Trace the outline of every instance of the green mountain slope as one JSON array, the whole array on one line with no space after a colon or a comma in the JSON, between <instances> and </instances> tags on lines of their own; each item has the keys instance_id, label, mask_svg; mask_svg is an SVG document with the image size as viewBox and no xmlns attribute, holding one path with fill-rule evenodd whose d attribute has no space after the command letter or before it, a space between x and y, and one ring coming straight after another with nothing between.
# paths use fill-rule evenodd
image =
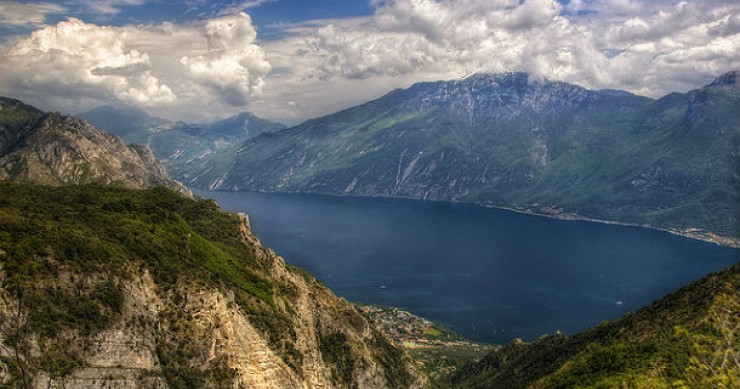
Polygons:
<instances>
[{"instance_id":1,"label":"green mountain slope","mask_svg":"<svg viewBox=\"0 0 740 389\"><path fill-rule=\"evenodd\" d=\"M17 100L0 97L0 178L26 183L50 185L62 185L95 183L102 184L116 184L131 188L147 188L163 185L184 193L190 193L180 183L170 178L164 168L155 158L150 149L144 146L127 146L116 136L102 132L82 120L53 113L44 113Z\"/></svg>"},{"instance_id":2,"label":"green mountain slope","mask_svg":"<svg viewBox=\"0 0 740 389\"><path fill-rule=\"evenodd\" d=\"M178 177L193 186L215 189L322 193L336 195L400 197L434 200L473 202L563 217L582 217L654 226L732 244L740 237L740 180L738 176L740 137L740 91L734 71L701 89L653 100L619 91L591 91L570 84L529 79L526 74L477 75L458 81L417 84L405 90L394 91L375 101L284 130L252 138L238 147L207 158L200 169L183 172Z\"/></svg>"},{"instance_id":3,"label":"green mountain slope","mask_svg":"<svg viewBox=\"0 0 740 389\"><path fill-rule=\"evenodd\" d=\"M338 298L309 274L291 267L252 236L246 216L224 213L211 201L189 199L164 188L137 191L120 188L88 186L30 187L0 181L0 387L132 387L167 388L238 387L263 388L327 387L380 388L418 387L424 384L407 356L373 328L351 303Z\"/></svg>"},{"instance_id":4,"label":"green mountain slope","mask_svg":"<svg viewBox=\"0 0 740 389\"><path fill-rule=\"evenodd\" d=\"M458 388L579 388L593 387L604 388L622 387L635 388L740 388L740 265L735 265L727 270L714 274L683 288L645 308L614 321L603 324L583 333L570 337L559 334L545 337L531 343L514 342L499 348L477 363L472 363L458 370L451 379L451 386Z\"/></svg>"}]
</instances>

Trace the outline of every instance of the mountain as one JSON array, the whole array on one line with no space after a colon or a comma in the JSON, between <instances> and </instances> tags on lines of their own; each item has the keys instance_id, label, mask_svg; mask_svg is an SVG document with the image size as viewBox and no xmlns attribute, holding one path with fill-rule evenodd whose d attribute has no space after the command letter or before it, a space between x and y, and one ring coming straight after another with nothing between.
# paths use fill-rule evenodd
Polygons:
<instances>
[{"instance_id":1,"label":"mountain","mask_svg":"<svg viewBox=\"0 0 740 389\"><path fill-rule=\"evenodd\" d=\"M44 113L17 100L0 97L0 179L36 184L53 185L85 184L89 183L108 184L114 183L128 188L147 188L161 185L186 193L190 192L179 183L170 178L163 166L156 159L149 148L142 146L126 146L118 137L102 132L81 119L63 116L55 113Z\"/></svg>"},{"instance_id":2,"label":"mountain","mask_svg":"<svg viewBox=\"0 0 740 389\"><path fill-rule=\"evenodd\" d=\"M681 387L685 388L740 387L740 293L740 263L728 269L700 280L642 309L617 320L603 324L585 332L571 337L559 334L544 337L532 343L514 342L497 349L476 363L470 363L453 374L451 385L456 388L541 388L606 387L653 388Z\"/></svg>"},{"instance_id":3,"label":"mountain","mask_svg":"<svg viewBox=\"0 0 740 389\"><path fill-rule=\"evenodd\" d=\"M35 187L0 181L0 387L86 387L209 388L235 387L266 388L331 387L336 388L407 388L427 385L407 355L391 344L351 303L339 298L306 272L292 267L252 236L247 216L222 212L212 200L193 200L161 187L149 190L134 190L107 186Z\"/></svg>"},{"instance_id":4,"label":"mountain","mask_svg":"<svg viewBox=\"0 0 740 389\"><path fill-rule=\"evenodd\" d=\"M206 158L199 169L179 174L179 178L190 185L213 189L318 193L336 195L395 197L470 202L563 218L586 218L652 226L727 244L740 244L740 158L740 92L735 71L702 88L684 93L673 93L656 100L614 90L592 91L567 83L536 80L521 72L498 75L474 75L461 80L416 84L407 89L393 91L380 99L293 127L247 140L239 147Z\"/></svg>"},{"instance_id":5,"label":"mountain","mask_svg":"<svg viewBox=\"0 0 740 389\"><path fill-rule=\"evenodd\" d=\"M197 124L170 121L150 116L144 111L138 108L123 106L101 106L79 115L97 127L119 136L127 142L149 146L173 176L178 177L185 172L201 168L203 158L219 150L225 150L261 133L274 131L285 128L282 124L271 122L248 113L242 113L229 118L211 123Z\"/></svg>"},{"instance_id":6,"label":"mountain","mask_svg":"<svg viewBox=\"0 0 740 389\"><path fill-rule=\"evenodd\" d=\"M128 106L117 106L103 105L78 115L81 118L87 121L96 127L123 138L126 142L131 143L145 144L142 137L145 130L168 122L168 120L151 116L145 111L139 108Z\"/></svg>"}]
</instances>

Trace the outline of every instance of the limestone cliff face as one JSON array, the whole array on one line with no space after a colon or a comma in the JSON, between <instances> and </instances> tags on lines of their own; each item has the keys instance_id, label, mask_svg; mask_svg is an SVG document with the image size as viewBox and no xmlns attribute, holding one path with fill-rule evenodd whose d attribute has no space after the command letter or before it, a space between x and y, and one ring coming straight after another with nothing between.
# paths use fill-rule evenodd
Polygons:
<instances>
[{"instance_id":1,"label":"limestone cliff face","mask_svg":"<svg viewBox=\"0 0 740 389\"><path fill-rule=\"evenodd\" d=\"M213 282L187 274L153 274L162 271L135 259L126 260L115 270L81 271L57 258L57 248L46 247L43 262L55 269L50 275L41 277L31 289L68 292L75 296L116 296L110 292L86 294L88 290L97 291L112 288L120 292L120 303L114 306L104 325L83 325L84 321L63 324L54 336L44 335L38 317L45 317L33 312L33 300L7 285L0 292L0 385L27 382L29 387L108 388L230 387L235 388L371 388L424 387L428 384L417 371L413 362L367 322L354 305L338 297L308 274L293 269L271 250L263 247L251 233L248 218L239 214L235 236L246 253L262 266L259 276L273 284L271 318L261 317L260 310L250 310L249 305L257 302L244 302L244 293L226 286L215 277ZM13 253L0 250L0 266L8 264L9 272L0 267L0 279L12 284L17 261L10 258ZM94 297L104 305L114 297ZM193 232L183 233L185 240L196 239ZM65 345L63 350L55 350L56 345Z\"/></svg>"},{"instance_id":2,"label":"limestone cliff face","mask_svg":"<svg viewBox=\"0 0 740 389\"><path fill-rule=\"evenodd\" d=\"M83 120L51 113L45 114L16 100L1 98L0 106L0 179L9 179L26 183L50 185L87 184L115 184L130 188L147 188L162 185L183 193L190 193L180 183L170 178L163 166L159 163L146 146L126 146L119 137L102 132Z\"/></svg>"}]
</instances>

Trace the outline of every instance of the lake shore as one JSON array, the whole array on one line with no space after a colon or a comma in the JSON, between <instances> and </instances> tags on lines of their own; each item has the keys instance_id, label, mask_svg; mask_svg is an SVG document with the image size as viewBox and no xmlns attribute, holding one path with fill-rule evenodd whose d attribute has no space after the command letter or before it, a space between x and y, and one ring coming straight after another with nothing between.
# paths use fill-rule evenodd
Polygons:
<instances>
[{"instance_id":1,"label":"lake shore","mask_svg":"<svg viewBox=\"0 0 740 389\"><path fill-rule=\"evenodd\" d=\"M557 220L574 221L582 221L613 225L645 228L664 232L683 237L710 243L713 243L723 247L736 248L740 248L740 238L721 236L714 233L696 228L691 228L683 229L659 227L647 224L641 224L591 218L581 215L547 207L552 212L539 212L528 208L520 207L508 207L485 202L473 202L423 199L411 197L385 196L341 195L342 194L313 192L291 191L272 192L266 191L245 191L243 192L264 193L291 194L303 194L325 196L341 198L346 197L384 199L396 199L426 202L458 204L472 204L487 208L506 210L522 214L549 218ZM204 189L197 188L198 190L211 191L208 189ZM225 192L235 192L233 191L222 191Z\"/></svg>"},{"instance_id":2,"label":"lake shore","mask_svg":"<svg viewBox=\"0 0 740 389\"><path fill-rule=\"evenodd\" d=\"M737 262L737 250L694 239L687 239L655 229L626 227L614 222L558 223L556 219L576 219L575 215L533 215L520 209L490 209L480 204L367 197L218 191L212 192L195 190L195 194L216 199L226 210L249 213L256 233L265 244L274 249L293 265L307 269L338 294L351 301L402 307L445 326L472 340L501 344L516 338L530 340L557 330L574 333L642 306L700 276ZM537 320L532 320L530 312L537 312Z\"/></svg>"},{"instance_id":3,"label":"lake shore","mask_svg":"<svg viewBox=\"0 0 740 389\"><path fill-rule=\"evenodd\" d=\"M428 376L435 382L440 382L465 364L471 361L477 361L499 346L485 343L472 341L440 325L401 308L375 305L365 305L356 303L357 307L374 326L392 339L396 345L405 349Z\"/></svg>"},{"instance_id":4,"label":"lake shore","mask_svg":"<svg viewBox=\"0 0 740 389\"><path fill-rule=\"evenodd\" d=\"M486 208L507 210L522 214L549 218L557 220L572 221L582 221L602 224L626 226L643 228L660 231L683 237L715 244L720 246L732 248L740 248L740 239L721 236L710 232L695 228L689 228L684 230L659 227L646 224L639 224L591 218L577 214L564 212L551 208L552 212L538 212L525 208L508 207L495 205L486 203L473 203Z\"/></svg>"},{"instance_id":5,"label":"lake shore","mask_svg":"<svg viewBox=\"0 0 740 389\"><path fill-rule=\"evenodd\" d=\"M279 192L261 191L244 191L242 192L308 195L313 195L334 197L341 198L347 197L381 199L395 199L425 202L460 204L472 204L487 208L500 209L533 216L537 216L549 218L557 220L574 221L583 221L603 224L645 228L664 232L683 237L710 243L713 243L723 247L734 248L740 248L740 238L721 236L714 233L696 228L691 228L683 229L659 227L646 224L640 224L592 218L577 214L551 208L552 212L539 212L528 208L520 207L509 207L483 202L473 202L423 199L411 197L382 196L345 195L330 193L309 192L297 191L283 191ZM211 191L210 189L206 189L194 188L203 191ZM216 191L219 192L241 192L239 191Z\"/></svg>"}]
</instances>

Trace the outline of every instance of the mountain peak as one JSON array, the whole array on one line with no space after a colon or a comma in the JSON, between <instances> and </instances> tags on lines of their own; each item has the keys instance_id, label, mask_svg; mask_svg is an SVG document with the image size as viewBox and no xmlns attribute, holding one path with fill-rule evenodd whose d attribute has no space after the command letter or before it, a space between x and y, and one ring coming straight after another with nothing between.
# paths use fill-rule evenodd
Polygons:
<instances>
[{"instance_id":1,"label":"mountain peak","mask_svg":"<svg viewBox=\"0 0 740 389\"><path fill-rule=\"evenodd\" d=\"M517 82L527 81L530 77L528 73L519 71L518 72L506 71L508 72L494 73L490 72L474 73L467 76L462 79L465 80L479 80L484 79L493 80L498 83L502 83Z\"/></svg>"},{"instance_id":2,"label":"mountain peak","mask_svg":"<svg viewBox=\"0 0 740 389\"><path fill-rule=\"evenodd\" d=\"M23 102L19 100L4 96L0 96L0 111L10 107L31 113L38 114L42 114L43 112L32 106L28 105Z\"/></svg>"},{"instance_id":3,"label":"mountain peak","mask_svg":"<svg viewBox=\"0 0 740 389\"><path fill-rule=\"evenodd\" d=\"M128 143L133 139L126 139L135 129L140 127L147 128L154 127L168 122L168 120L151 116L140 108L132 106L122 105L113 106L111 105L102 105L91 110L80 114L80 117L86 120L96 127L124 138ZM135 139L136 143L141 139Z\"/></svg>"},{"instance_id":4,"label":"mountain peak","mask_svg":"<svg viewBox=\"0 0 740 389\"><path fill-rule=\"evenodd\" d=\"M709 87L716 86L724 86L737 85L738 83L737 74L738 76L738 70L733 70L722 75L714 79L712 83L707 86L711 86Z\"/></svg>"}]
</instances>

